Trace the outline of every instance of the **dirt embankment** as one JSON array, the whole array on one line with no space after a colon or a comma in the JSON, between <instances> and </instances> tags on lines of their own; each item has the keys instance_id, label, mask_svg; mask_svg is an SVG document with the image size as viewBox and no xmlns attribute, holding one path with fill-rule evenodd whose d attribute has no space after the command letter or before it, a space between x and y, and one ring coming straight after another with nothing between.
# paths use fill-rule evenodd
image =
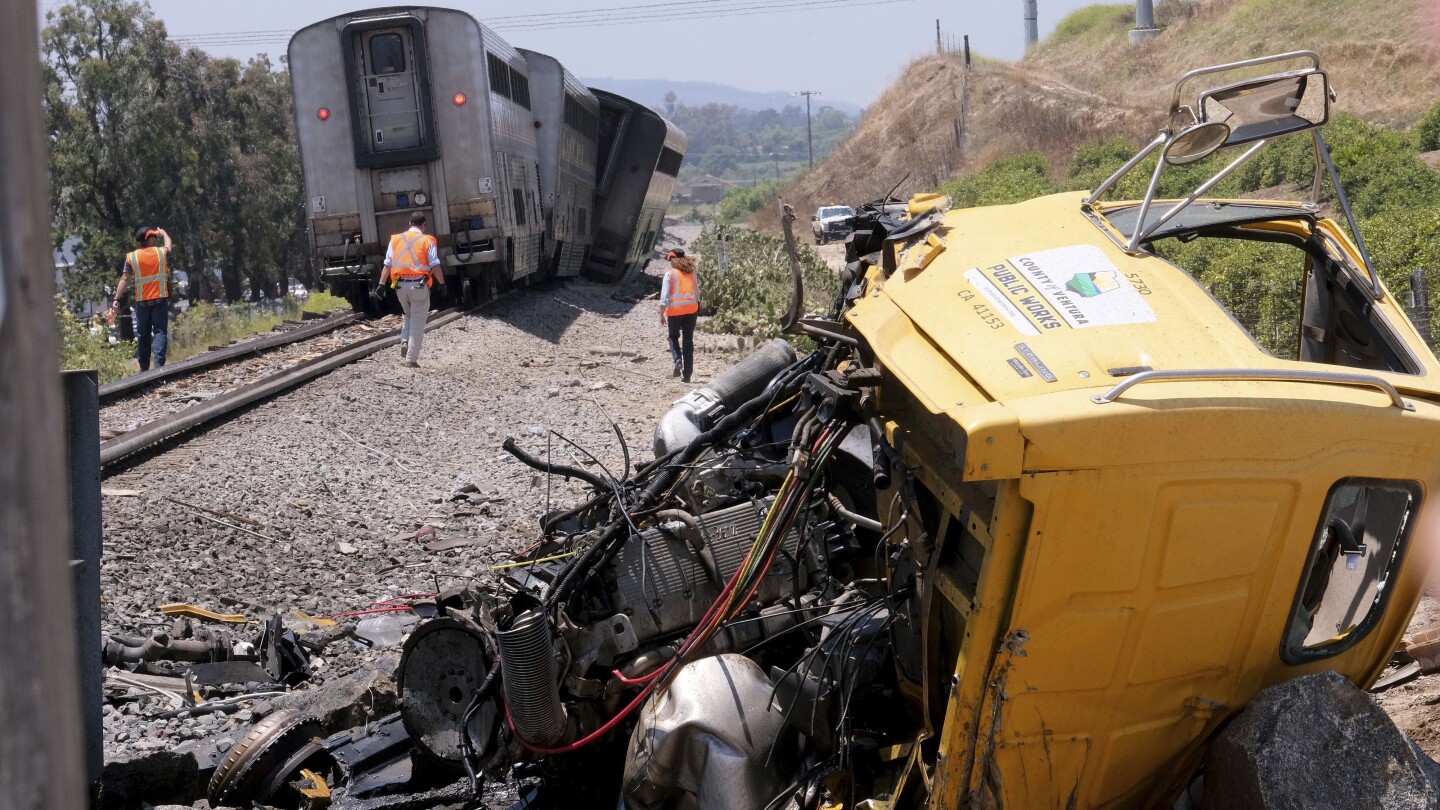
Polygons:
<instances>
[{"instance_id":1,"label":"dirt embankment","mask_svg":"<svg viewBox=\"0 0 1440 810\"><path fill-rule=\"evenodd\" d=\"M968 69L958 53L927 57L912 64L897 82L868 110L857 132L820 166L785 190L786 200L807 215L822 204L866 202L892 191L901 197L932 189L951 177L980 168L990 161L1020 152L1039 151L1055 168L1063 170L1077 144L1116 136L1139 137L1157 126L1160 117L1152 110L1119 105L1058 80L1042 77L1022 68L991 61L975 61ZM772 227L769 222L756 222L759 227Z\"/></svg>"}]
</instances>

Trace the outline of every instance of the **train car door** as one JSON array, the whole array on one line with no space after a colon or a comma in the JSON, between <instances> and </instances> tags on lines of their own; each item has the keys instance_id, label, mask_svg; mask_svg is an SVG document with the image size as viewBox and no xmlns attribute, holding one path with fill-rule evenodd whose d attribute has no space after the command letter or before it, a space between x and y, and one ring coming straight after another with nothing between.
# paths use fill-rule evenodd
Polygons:
<instances>
[{"instance_id":1,"label":"train car door","mask_svg":"<svg viewBox=\"0 0 1440 810\"><path fill-rule=\"evenodd\" d=\"M407 16L378 20L361 20L346 26L346 66L352 82L351 93L357 167L366 168L430 161L439 156L429 89L428 64L424 31L420 20Z\"/></svg>"},{"instance_id":2,"label":"train car door","mask_svg":"<svg viewBox=\"0 0 1440 810\"><path fill-rule=\"evenodd\" d=\"M412 69L414 62L413 48L408 36L409 31L403 28L368 32L360 38L362 43L361 64L363 68L360 78L365 99L368 124L366 132L371 141L372 152L382 152L416 148L421 144L422 126L417 72Z\"/></svg>"}]
</instances>

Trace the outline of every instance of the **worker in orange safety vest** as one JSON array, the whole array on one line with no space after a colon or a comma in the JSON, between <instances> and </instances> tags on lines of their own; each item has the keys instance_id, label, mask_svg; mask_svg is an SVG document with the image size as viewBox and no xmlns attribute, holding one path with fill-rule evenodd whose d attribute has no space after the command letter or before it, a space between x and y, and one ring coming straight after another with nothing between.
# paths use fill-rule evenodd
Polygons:
<instances>
[{"instance_id":1,"label":"worker in orange safety vest","mask_svg":"<svg viewBox=\"0 0 1440 810\"><path fill-rule=\"evenodd\" d=\"M430 301L430 290L432 283L437 281L443 287L445 283L435 238L425 233L427 218L422 212L414 212L410 218L410 228L406 231L392 236L386 254L376 294L382 295L387 285L394 288L404 313L400 339L401 355L405 366L417 367Z\"/></svg>"},{"instance_id":2,"label":"worker in orange safety vest","mask_svg":"<svg viewBox=\"0 0 1440 810\"><path fill-rule=\"evenodd\" d=\"M677 248L666 254L671 263L671 269L666 271L662 280L660 304L660 323L667 325L669 347L674 365L672 375L682 377L682 382L689 383L693 372L693 335L699 307L698 286L696 275L696 258L686 256L683 249Z\"/></svg>"},{"instance_id":3,"label":"worker in orange safety vest","mask_svg":"<svg viewBox=\"0 0 1440 810\"><path fill-rule=\"evenodd\" d=\"M162 228L142 227L136 231L137 249L127 254L112 306L112 311L117 310L125 294L132 286L137 290L133 309L137 359L140 371L149 370L153 356L154 366L158 368L165 365L168 341L168 313L170 290L170 259L172 240Z\"/></svg>"}]
</instances>

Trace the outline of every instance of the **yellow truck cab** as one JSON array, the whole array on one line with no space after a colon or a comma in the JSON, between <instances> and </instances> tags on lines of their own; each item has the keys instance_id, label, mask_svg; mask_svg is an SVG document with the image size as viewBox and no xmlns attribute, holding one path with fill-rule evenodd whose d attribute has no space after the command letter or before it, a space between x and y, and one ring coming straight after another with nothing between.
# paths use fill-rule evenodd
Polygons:
<instances>
[{"instance_id":1,"label":"yellow truck cab","mask_svg":"<svg viewBox=\"0 0 1440 810\"><path fill-rule=\"evenodd\" d=\"M1016 205L938 212L934 198L912 200L911 215L938 219L868 271L863 292L843 318L887 380L876 393L875 413L918 497L881 500L883 523L905 526L890 548L903 559L891 577L914 576L909 618L917 631L913 651L896 641L903 686L924 722L913 759L898 770L893 797L913 796L932 807L1168 807L1194 772L1215 729L1268 685L1329 668L1366 687L1382 672L1413 613L1429 566L1430 491L1440 484L1440 365L1346 229L1309 203L1202 199L1202 194L1275 136L1313 132L1318 166L1332 167L1317 128L1327 118L1331 92L1315 54L1299 52L1191 72L1177 84L1169 127L1096 192L1053 195ZM1287 245L1297 302L1287 327L1258 334L1183 267L1167 260L1165 244L1219 239ZM1184 200L1154 200L1161 171L1242 144L1250 150ZM1179 105L1182 87L1202 76L1280 62L1302 67L1201 90L1194 106ZM1105 203L1103 193L1151 155L1159 157L1144 200ZM1352 234L1357 232L1341 190L1338 202Z\"/></svg>"}]
</instances>

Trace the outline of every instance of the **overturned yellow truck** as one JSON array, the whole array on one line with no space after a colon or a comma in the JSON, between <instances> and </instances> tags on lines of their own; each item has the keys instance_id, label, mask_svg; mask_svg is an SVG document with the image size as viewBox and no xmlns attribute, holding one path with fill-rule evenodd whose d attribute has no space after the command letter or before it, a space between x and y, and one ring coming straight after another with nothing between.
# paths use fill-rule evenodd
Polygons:
<instances>
[{"instance_id":1,"label":"overturned yellow truck","mask_svg":"<svg viewBox=\"0 0 1440 810\"><path fill-rule=\"evenodd\" d=\"M1208 737L1266 685L1329 668L1363 686L1374 681L1388 662L1423 590L1432 541L1427 496L1440 482L1440 366L1401 306L1379 281L1338 185L1337 201L1355 238L1309 203L1202 199L1204 192L1277 136L1313 132L1317 169L1335 175L1320 132L1332 94L1315 55L1296 53L1191 72L1176 87L1171 126L1095 193L1056 195L1017 205L949 212L928 236L897 249L894 273L872 267L863 294L843 316L886 380L877 388L876 411L902 465L934 499L929 513L884 512L886 526L902 521L920 583L910 607L919 646L914 676L902 682L917 712L916 742L934 745L905 771L928 807L1168 806L1197 768ZM1282 244L1298 299L1283 355L1273 353L1187 271L1165 259L1164 242L1219 239ZM1227 147L1248 149L1184 200L1154 200L1160 172ZM1103 202L1115 180L1158 152L1147 195L1140 201ZM1299 68L1198 90L1194 104L1181 106L1181 91L1205 76L1280 62Z\"/></svg>"},{"instance_id":2,"label":"overturned yellow truck","mask_svg":"<svg viewBox=\"0 0 1440 810\"><path fill-rule=\"evenodd\" d=\"M1430 555L1430 492L1440 485L1440 365L1368 259L1337 180L1335 221L1308 202L1201 199L1208 190L1275 137L1312 137L1318 180L1335 173L1319 131L1333 93L1314 53L1297 52L1194 71L1177 83L1166 128L1093 194L1062 194L1011 206L950 211L935 197L861 207L847 242L849 264L821 313L804 314L801 279L783 325L815 346L802 353L780 339L680 400L655 428L653 460L619 471L558 465L508 441L505 449L538 470L587 482L591 498L542 517L538 540L494 584L448 593L407 641L398 673L401 719L419 790L423 771L470 779L516 774L539 782L520 805L703 810L900 810L904 808L1169 807L1193 779L1216 731L1266 685L1329 668L1364 686L1384 669L1418 601ZM268 718L249 754L217 770L212 802L280 801L288 769L302 763L354 794L364 794L355 762L376 758L376 737L343 736L297 753L278 745L294 727ZM1290 323L1230 311L1166 251L1224 240L1262 242L1275 266L1233 270L1289 274ZM1162 173L1231 148L1245 151L1183 199L1156 200ZM1107 203L1105 193L1153 159L1142 199Z\"/></svg>"}]
</instances>

